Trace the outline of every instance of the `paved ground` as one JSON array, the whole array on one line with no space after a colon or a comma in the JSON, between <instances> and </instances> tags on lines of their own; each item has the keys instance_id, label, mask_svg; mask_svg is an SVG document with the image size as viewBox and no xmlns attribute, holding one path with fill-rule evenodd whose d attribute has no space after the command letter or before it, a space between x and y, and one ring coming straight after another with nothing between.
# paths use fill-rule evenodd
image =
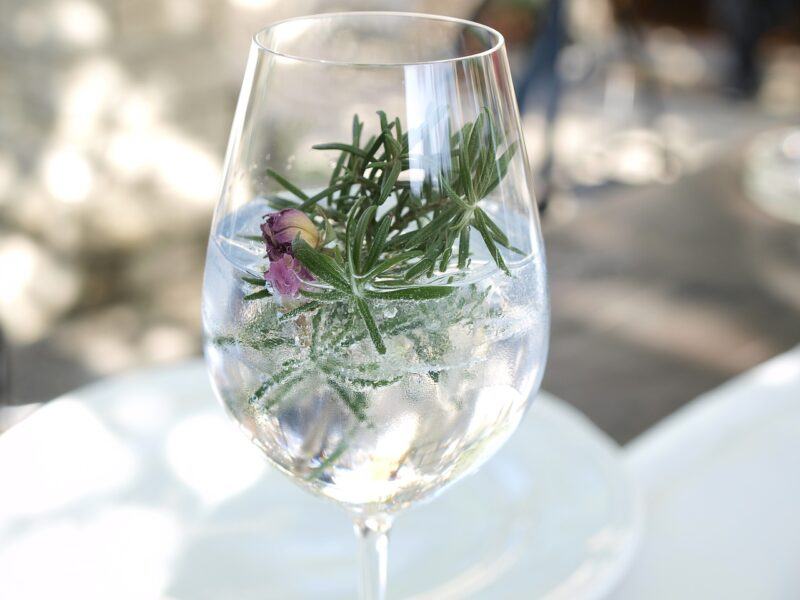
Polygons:
<instances>
[{"instance_id":1,"label":"paved ground","mask_svg":"<svg viewBox=\"0 0 800 600\"><path fill-rule=\"evenodd\" d=\"M589 207L585 201L574 220L546 228L553 311L552 349L543 387L574 404L620 442L625 442L694 397L774 355L800 344L800 227L782 224L761 213L743 194L741 183L742 163L737 154L675 184L630 192L608 190Z\"/></svg>"}]
</instances>

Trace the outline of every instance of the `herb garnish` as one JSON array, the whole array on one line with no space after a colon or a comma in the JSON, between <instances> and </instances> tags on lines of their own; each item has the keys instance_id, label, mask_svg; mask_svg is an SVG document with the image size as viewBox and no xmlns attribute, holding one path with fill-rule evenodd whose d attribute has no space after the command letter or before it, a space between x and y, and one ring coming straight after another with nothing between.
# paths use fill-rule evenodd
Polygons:
<instances>
[{"instance_id":1,"label":"herb garnish","mask_svg":"<svg viewBox=\"0 0 800 600\"><path fill-rule=\"evenodd\" d=\"M518 144L511 143L497 156L502 140L487 109L483 109L475 121L466 123L456 134L445 136L448 142L438 154L414 155L409 150L409 132L404 132L399 117L391 121L379 110L380 132L362 143L364 122L354 115L351 141L316 144L313 148L320 151L338 151L339 155L325 189L310 196L280 173L270 169L266 172L289 194L269 196L268 200L273 207L280 209L292 208L305 212L325 233L324 243L316 249L298 236L291 245L292 255L326 288L298 290L310 301L294 309L295 314L318 309L321 302L345 302L353 306L363 322L375 348L381 354L386 352L383 336L371 312L368 300L427 300L445 297L454 291L450 285L413 285L418 280L452 268L464 269L470 262L470 230L475 229L479 233L490 255L499 268L510 274L499 247L517 252L504 232L478 204L502 182ZM422 162L425 166L423 179L413 182L400 176ZM247 297L253 299L264 297L256 291Z\"/></svg>"}]
</instances>

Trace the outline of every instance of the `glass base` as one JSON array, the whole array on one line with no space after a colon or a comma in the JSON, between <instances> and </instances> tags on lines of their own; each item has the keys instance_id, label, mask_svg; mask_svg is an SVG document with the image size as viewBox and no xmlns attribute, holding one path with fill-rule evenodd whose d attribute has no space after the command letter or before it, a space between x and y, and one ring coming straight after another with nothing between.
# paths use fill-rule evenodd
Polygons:
<instances>
[{"instance_id":1,"label":"glass base","mask_svg":"<svg viewBox=\"0 0 800 600\"><path fill-rule=\"evenodd\" d=\"M556 401L539 398L509 443L478 473L458 483L431 502L411 509L394 520L389 553L389 598L437 599L464 598L601 597L626 570L638 537L640 504L623 470L615 445L578 413ZM356 543L347 514L334 505L300 491L276 473L270 473L256 485L221 506L200 523L185 544L167 593L176 598L210 599L231 596L242 600L272 598L355 598L357 576Z\"/></svg>"}]
</instances>

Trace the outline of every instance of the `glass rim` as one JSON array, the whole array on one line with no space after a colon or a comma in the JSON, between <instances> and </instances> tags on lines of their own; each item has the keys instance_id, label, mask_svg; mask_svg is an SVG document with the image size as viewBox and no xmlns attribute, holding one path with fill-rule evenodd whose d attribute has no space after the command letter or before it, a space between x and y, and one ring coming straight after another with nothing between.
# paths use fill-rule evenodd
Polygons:
<instances>
[{"instance_id":1,"label":"glass rim","mask_svg":"<svg viewBox=\"0 0 800 600\"><path fill-rule=\"evenodd\" d=\"M299 62L338 66L377 68L394 68L408 66L428 65L458 63L491 55L505 48L505 38L500 32L490 26L465 19L443 15L436 15L427 13L394 11L340 11L342 12L321 13L292 17L276 21L256 31L252 36L252 43L259 51L282 58ZM262 35L283 24L309 20L316 20L326 18L361 17L365 16L376 17L400 17L412 20L420 20L439 21L454 24L459 24L488 33L494 39L491 47L481 51L443 59L413 61L405 62L374 62L340 61L305 56L301 56L272 49L261 43L259 39Z\"/></svg>"}]
</instances>

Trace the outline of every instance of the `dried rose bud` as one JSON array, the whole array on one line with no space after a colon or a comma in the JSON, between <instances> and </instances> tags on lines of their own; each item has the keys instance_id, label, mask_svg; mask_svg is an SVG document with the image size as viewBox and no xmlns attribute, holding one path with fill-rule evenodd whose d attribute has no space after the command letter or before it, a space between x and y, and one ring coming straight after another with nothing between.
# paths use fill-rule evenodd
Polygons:
<instances>
[{"instance_id":1,"label":"dried rose bud","mask_svg":"<svg viewBox=\"0 0 800 600\"><path fill-rule=\"evenodd\" d=\"M289 208L267 215L265 222L261 226L262 234L267 246L268 255L271 260L279 258L285 254L291 254L291 245L295 238L299 235L301 239L311 246L316 248L321 240L319 232L314 224L306 214L297 209Z\"/></svg>"},{"instance_id":2,"label":"dried rose bud","mask_svg":"<svg viewBox=\"0 0 800 600\"><path fill-rule=\"evenodd\" d=\"M305 281L313 281L313 277L302 264L300 261L288 254L283 254L281 257L271 260L268 271L263 274L266 281L272 284L274 290L282 296L296 297Z\"/></svg>"}]
</instances>

